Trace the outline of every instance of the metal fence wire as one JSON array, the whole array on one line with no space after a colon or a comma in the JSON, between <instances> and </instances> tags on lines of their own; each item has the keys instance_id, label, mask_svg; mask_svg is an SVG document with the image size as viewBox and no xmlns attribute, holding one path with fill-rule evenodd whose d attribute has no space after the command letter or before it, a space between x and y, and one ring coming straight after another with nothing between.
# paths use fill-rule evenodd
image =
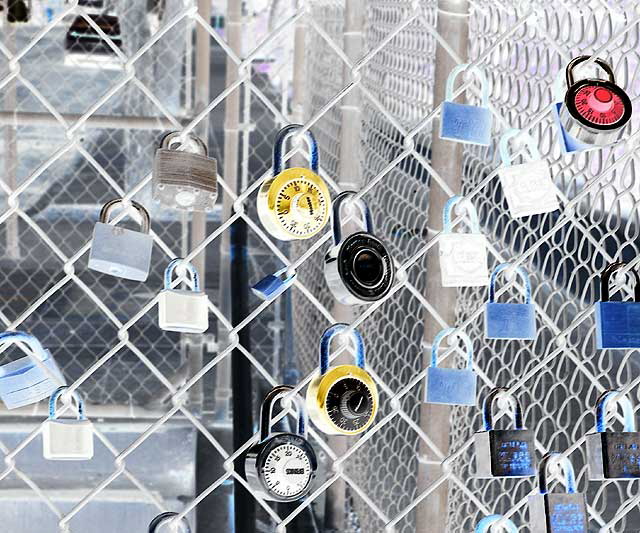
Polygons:
<instances>
[{"instance_id":1,"label":"metal fence wire","mask_svg":"<svg viewBox=\"0 0 640 533\"><path fill-rule=\"evenodd\" d=\"M113 530L142 530L157 513L171 509L190 519L193 531L212 529L197 511L215 503L225 514L230 481L242 485L255 501L262 531L423 532L470 533L482 517L499 512L512 520L521 532L533 531L526 498L537 491L536 478L490 480L474 478L473 433L482 429L481 400L496 386L508 387L524 407L525 425L534 430L537 456L556 450L570 458L588 503L589 531L640 532L638 481L588 482L585 435L593 430L595 400L606 389L621 389L639 404L640 371L635 350L597 350L593 303L599 299L600 271L618 259L637 269L640 188L635 177L639 121L636 112L619 143L591 151L563 155L552 113L567 62L579 54L606 59L635 106L640 92L640 13L637 2L621 0L498 1L494 0L283 0L211 2L190 0L95 2L69 1L51 6L32 0L28 23L7 23L5 1L0 28L0 196L1 298L0 317L4 329L32 332L55 356L72 390L78 390L96 415L95 436L107 468L76 480L78 490L62 501L55 482L64 474L33 459L46 415L45 404L15 412L0 410L0 491L23 491L40 504L38 522L11 522L9 533L86 531L107 490L127 487L127 503L139 499L147 504L142 517L115 512ZM376 422L359 437L329 437L312 428L309 436L322 465L310 496L288 507L261 500L233 466L258 436L237 447L219 431L228 426L231 357L244 357L251 367L254 422L264 393L278 383L290 383L301 395L317 370L318 343L323 331L334 322L347 322L364 336L368 363L382 396ZM257 189L270 172L274 134L288 123L301 123L319 140L321 173L334 194L353 188L372 209L375 234L387 244L399 267L398 283L381 302L350 308L336 304L323 277L324 254L330 245L329 229L312 239L283 245L261 227L255 207ZM486 340L483 318L487 287L442 290L431 267L443 226L430 210L437 200L461 193L475 205L489 248L489 270L506 260L524 267L530 275L537 320L536 341ZM206 217L167 210L151 202L150 185L154 150L162 133L174 129L201 135L218 163L219 203ZM86 268L92 233L101 205L116 196L138 200L151 210L154 249L149 279L143 284L100 275ZM494 126L490 146L457 145L452 172L438 157L446 142L437 138L447 66L466 63L479 67L486 74ZM512 218L500 185L498 139L512 127L530 133L550 167L561 209L542 215ZM432 330L457 327L471 336L479 382L476 407L427 408L421 403ZM207 335L187 337L158 328L156 306L165 266L175 256L198 262L209 299L210 329ZM175 425L188 428L213 456L211 471L168 495L139 469L140 454L154 454L153 439ZM248 314L234 323L229 285L232 227L241 220L248 226L249 281L255 282L285 265L297 269L297 281L274 301L264 302L247 292ZM95 28L96 43L79 52L65 47L66 36L77 19ZM479 105L479 88L463 76L460 97ZM120 31L109 33L92 15L117 17ZM508 281L501 299L519 302L522 287ZM449 366L462 366L462 351L442 350ZM294 145L289 161L307 165L305 147ZM179 456L161 455L162 471L172 471ZM17 346L1 353L3 363L16 357ZM631 283L623 282L622 297L632 299ZM335 357L350 359L349 348L335 349ZM240 344L243 330L250 331L250 345ZM114 434L111 416L126 428Z\"/></svg>"}]
</instances>

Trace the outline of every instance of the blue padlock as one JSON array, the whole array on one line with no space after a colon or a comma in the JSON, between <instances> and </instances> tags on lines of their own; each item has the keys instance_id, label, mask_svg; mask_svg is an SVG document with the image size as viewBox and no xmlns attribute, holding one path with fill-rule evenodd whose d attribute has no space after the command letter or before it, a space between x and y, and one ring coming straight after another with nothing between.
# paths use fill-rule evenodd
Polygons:
<instances>
[{"instance_id":1,"label":"blue padlock","mask_svg":"<svg viewBox=\"0 0 640 533\"><path fill-rule=\"evenodd\" d=\"M475 405L476 401L477 376L473 370L473 346L471 340L467 334L452 327L439 332L434 339L431 350L431 362L427 370L424 401L430 403L453 405ZM437 356L441 341L447 336L455 332L456 336L464 342L467 350L467 369L445 368L437 367Z\"/></svg>"},{"instance_id":2,"label":"blue padlock","mask_svg":"<svg viewBox=\"0 0 640 533\"><path fill-rule=\"evenodd\" d=\"M446 84L445 100L442 104L440 138L453 141L487 146L491 143L492 115L488 107L489 99L489 92L487 80L483 72L476 66L469 68L481 82L482 106L477 106L452 102L454 85L456 77L468 68L468 64L461 64L454 68L449 75Z\"/></svg>"},{"instance_id":3,"label":"blue padlock","mask_svg":"<svg viewBox=\"0 0 640 533\"><path fill-rule=\"evenodd\" d=\"M274 299L284 292L295 280L297 276L297 272L290 274L287 272L289 267L285 267L272 274L268 275L257 283L252 288L252 292L261 299L266 301Z\"/></svg>"},{"instance_id":4,"label":"blue padlock","mask_svg":"<svg viewBox=\"0 0 640 533\"><path fill-rule=\"evenodd\" d=\"M489 533L491 527L495 524L499 522L505 533L518 533L518 529L512 521L499 514L495 514L486 517L481 520L477 525L475 529L475 533Z\"/></svg>"},{"instance_id":5,"label":"blue padlock","mask_svg":"<svg viewBox=\"0 0 640 533\"><path fill-rule=\"evenodd\" d=\"M640 348L640 278L636 270L628 270L635 277L634 302L622 301L609 302L609 283L611 275L625 266L625 262L616 262L606 266L601 275L601 301L595 303L596 331L596 340L597 348L602 349L610 348L617 349L625 349Z\"/></svg>"},{"instance_id":6,"label":"blue padlock","mask_svg":"<svg viewBox=\"0 0 640 533\"><path fill-rule=\"evenodd\" d=\"M529 278L525 270L518 265L515 270L522 280L525 287L525 303L501 303L495 302L495 281L498 274L507 268L511 267L511 263L502 263L495 268L491 275L489 286L489 300L485 305L485 334L487 338L496 339L514 339L535 340L536 336L535 306L531 302L531 290Z\"/></svg>"}]
</instances>

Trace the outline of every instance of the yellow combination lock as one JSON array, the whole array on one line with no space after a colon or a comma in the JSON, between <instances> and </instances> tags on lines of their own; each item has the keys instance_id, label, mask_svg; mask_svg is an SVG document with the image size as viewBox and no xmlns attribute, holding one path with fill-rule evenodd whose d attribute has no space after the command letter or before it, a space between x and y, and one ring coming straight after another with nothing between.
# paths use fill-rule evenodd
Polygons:
<instances>
[{"instance_id":1,"label":"yellow combination lock","mask_svg":"<svg viewBox=\"0 0 640 533\"><path fill-rule=\"evenodd\" d=\"M340 323L328 328L323 334L320 344L320 374L313 379L307 389L306 400L309 416L318 429L327 434L355 435L364 431L371 425L377 413L379 400L377 388L373 379L365 369L365 356L363 339L357 330L351 330L351 336L356 352L356 365L342 365L329 368L329 354L331 341L335 336L348 330L349 325Z\"/></svg>"},{"instance_id":2,"label":"yellow combination lock","mask_svg":"<svg viewBox=\"0 0 640 533\"><path fill-rule=\"evenodd\" d=\"M258 193L257 210L261 223L270 234L280 240L307 239L319 233L329 220L331 204L330 194L327 186L318 173L318 147L313 135L309 130L304 133L310 154L310 169L298 167L283 169L283 149L285 141L304 127L296 123L285 127L279 131L274 145L272 177L265 180Z\"/></svg>"}]
</instances>

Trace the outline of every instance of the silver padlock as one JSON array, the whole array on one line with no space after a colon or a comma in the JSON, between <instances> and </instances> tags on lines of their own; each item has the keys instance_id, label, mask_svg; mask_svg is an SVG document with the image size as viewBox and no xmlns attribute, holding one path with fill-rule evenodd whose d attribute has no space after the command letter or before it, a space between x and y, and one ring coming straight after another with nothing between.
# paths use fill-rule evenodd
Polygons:
<instances>
[{"instance_id":1,"label":"silver padlock","mask_svg":"<svg viewBox=\"0 0 640 533\"><path fill-rule=\"evenodd\" d=\"M217 163L215 159L208 157L208 151L204 142L199 138L191 134L182 135L178 130L167 134L162 139L160 145L155 154L153 166L153 198L165 206L173 208L191 211L212 211L217 199ZM182 145L181 136L187 140Z\"/></svg>"},{"instance_id":2,"label":"silver padlock","mask_svg":"<svg viewBox=\"0 0 640 533\"><path fill-rule=\"evenodd\" d=\"M149 233L150 227L150 219L148 211L139 203L131 201L132 207L137 210L141 218L141 231L135 231L110 224L109 220L112 210L117 206L123 204L123 199L115 199L106 203L101 210L99 222L95 225L88 267L93 270L114 276L137 281L145 281L148 276L150 266L153 243L152 237Z\"/></svg>"},{"instance_id":3,"label":"silver padlock","mask_svg":"<svg viewBox=\"0 0 640 533\"><path fill-rule=\"evenodd\" d=\"M173 522L179 514L175 512L165 512L158 515L150 522L149 526L148 533L191 533L190 525L185 516L175 526Z\"/></svg>"},{"instance_id":4,"label":"silver padlock","mask_svg":"<svg viewBox=\"0 0 640 533\"><path fill-rule=\"evenodd\" d=\"M72 396L77 408L77 419L58 419L56 411L56 403L61 394L69 387L64 386L57 389L50 398L49 407L49 418L45 423L42 431L43 441L43 455L46 460L90 460L94 454L93 429L91 422L85 416L83 401L75 391Z\"/></svg>"},{"instance_id":5,"label":"silver padlock","mask_svg":"<svg viewBox=\"0 0 640 533\"><path fill-rule=\"evenodd\" d=\"M495 528L497 524L506 533L518 533L518 529L512 521L499 514L495 514L483 518L476 526L474 533L489 533L490 528L496 529Z\"/></svg>"},{"instance_id":6,"label":"silver padlock","mask_svg":"<svg viewBox=\"0 0 640 533\"><path fill-rule=\"evenodd\" d=\"M159 295L158 310L159 327L166 331L173 331L187 333L204 333L208 328L208 302L207 295L200 288L199 276L196 267L180 258L176 258L171 261L165 270L164 279L164 288ZM192 290L172 289L171 285L174 271L179 266L183 266L190 275Z\"/></svg>"}]
</instances>

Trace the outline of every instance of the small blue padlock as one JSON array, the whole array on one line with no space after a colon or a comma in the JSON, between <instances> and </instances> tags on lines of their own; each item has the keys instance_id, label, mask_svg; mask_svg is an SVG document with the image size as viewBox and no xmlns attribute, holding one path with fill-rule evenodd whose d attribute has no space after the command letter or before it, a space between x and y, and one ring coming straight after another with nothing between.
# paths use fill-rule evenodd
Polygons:
<instances>
[{"instance_id":1,"label":"small blue padlock","mask_svg":"<svg viewBox=\"0 0 640 533\"><path fill-rule=\"evenodd\" d=\"M518 533L518 529L512 521L499 514L495 514L486 517L481 520L477 525L475 529L475 533L489 533L491 527L495 524L499 522L505 533Z\"/></svg>"},{"instance_id":2,"label":"small blue padlock","mask_svg":"<svg viewBox=\"0 0 640 533\"><path fill-rule=\"evenodd\" d=\"M473 346L471 340L467 334L452 327L439 332L434 339L431 350L431 362L427 370L424 401L430 403L453 405L475 405L476 399L477 376L473 371ZM437 356L441 341L447 336L455 332L456 336L464 342L467 350L467 369L445 368L437 367Z\"/></svg>"},{"instance_id":3,"label":"small blue padlock","mask_svg":"<svg viewBox=\"0 0 640 533\"><path fill-rule=\"evenodd\" d=\"M289 267L285 267L272 274L268 275L257 283L252 288L252 292L261 299L266 301L274 299L284 292L295 280L297 276L296 271L292 274L287 273Z\"/></svg>"},{"instance_id":4,"label":"small blue padlock","mask_svg":"<svg viewBox=\"0 0 640 533\"><path fill-rule=\"evenodd\" d=\"M468 64L461 64L454 68L449 75L446 84L445 100L442 104L440 138L460 142L487 146L491 143L492 115L488 107L489 99L489 92L487 80L483 72L476 66L470 68L480 81L482 94L482 106L477 106L452 102L454 83L458 75L467 69Z\"/></svg>"},{"instance_id":5,"label":"small blue padlock","mask_svg":"<svg viewBox=\"0 0 640 533\"><path fill-rule=\"evenodd\" d=\"M531 302L531 290L529 278L525 270L518 265L515 270L522 280L525 287L525 303L501 303L495 302L495 281L498 273L512 266L510 263L502 263L495 268L491 275L489 286L489 300L485 305L485 334L487 338L496 339L515 339L534 340L536 336L535 307Z\"/></svg>"},{"instance_id":6,"label":"small blue padlock","mask_svg":"<svg viewBox=\"0 0 640 533\"><path fill-rule=\"evenodd\" d=\"M616 262L609 265L602 271L600 284L601 290L601 301L595 303L596 329L596 340L597 348L630 349L640 347L640 278L636 270L628 270L633 275L635 283L633 302L623 301L609 301L609 283L611 275L625 266L625 262Z\"/></svg>"}]
</instances>

